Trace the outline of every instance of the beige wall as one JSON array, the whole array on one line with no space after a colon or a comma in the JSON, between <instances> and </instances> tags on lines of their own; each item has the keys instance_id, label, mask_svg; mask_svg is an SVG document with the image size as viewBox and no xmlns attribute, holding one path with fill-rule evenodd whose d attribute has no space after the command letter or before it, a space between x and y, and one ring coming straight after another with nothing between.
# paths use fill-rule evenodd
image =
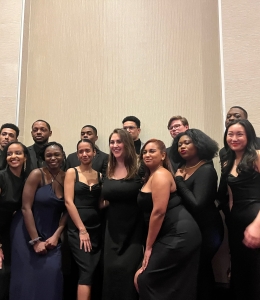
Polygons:
<instances>
[{"instance_id":1,"label":"beige wall","mask_svg":"<svg viewBox=\"0 0 260 300\"><path fill-rule=\"evenodd\" d=\"M141 139L144 141L153 137L161 138L169 146L171 141L166 125L169 118L175 114L181 114L187 117L192 127L201 128L220 142L222 134L220 71L219 65L218 24L217 4L215 0L207 1L200 0L156 1L141 0L123 1L112 0L108 1L94 0L90 1L52 0L48 1L30 1L29 32L27 41L28 55L23 61L26 68L26 93L21 97L25 108L25 114L21 115L19 124L24 126L24 143L31 144L30 129L31 123L40 117L49 121L53 130L53 139L63 143L67 154L74 151L81 127L88 123L95 125L99 132L98 146L108 152L108 135L116 127L120 127L123 116L134 115L140 118L142 125Z\"/></svg>"},{"instance_id":2,"label":"beige wall","mask_svg":"<svg viewBox=\"0 0 260 300\"><path fill-rule=\"evenodd\" d=\"M256 0L226 0L222 1L223 46L225 89L226 104L227 110L234 105L238 105L243 107L248 111L249 119L254 126L258 136L260 136L260 124L259 120L260 112L260 33L260 1Z\"/></svg>"},{"instance_id":3,"label":"beige wall","mask_svg":"<svg viewBox=\"0 0 260 300\"><path fill-rule=\"evenodd\" d=\"M7 122L16 123L17 111L17 101L18 83L19 67L20 45L20 39L22 27L22 20L23 12L22 7L23 1L19 0L0 0L0 6L1 10L0 17L0 84L0 124L7 123Z\"/></svg>"}]
</instances>

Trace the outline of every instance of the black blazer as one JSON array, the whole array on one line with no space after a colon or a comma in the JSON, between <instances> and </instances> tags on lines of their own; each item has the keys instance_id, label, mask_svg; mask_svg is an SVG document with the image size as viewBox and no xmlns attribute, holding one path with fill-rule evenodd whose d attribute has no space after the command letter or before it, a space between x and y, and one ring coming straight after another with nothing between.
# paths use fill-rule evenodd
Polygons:
<instances>
[{"instance_id":1,"label":"black blazer","mask_svg":"<svg viewBox=\"0 0 260 300\"><path fill-rule=\"evenodd\" d=\"M92 162L92 168L96 171L101 173L104 178L106 175L106 171L108 163L108 154L105 153L96 148L95 147L96 153L96 154ZM66 170L70 168L76 167L80 165L80 161L78 160L77 153L75 152L68 155L66 163Z\"/></svg>"}]
</instances>

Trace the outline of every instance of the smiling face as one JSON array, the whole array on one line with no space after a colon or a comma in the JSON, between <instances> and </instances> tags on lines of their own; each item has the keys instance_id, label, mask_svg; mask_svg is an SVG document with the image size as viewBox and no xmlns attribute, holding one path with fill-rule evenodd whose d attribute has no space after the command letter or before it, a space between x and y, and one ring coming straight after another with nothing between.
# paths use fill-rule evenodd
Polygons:
<instances>
[{"instance_id":1,"label":"smiling face","mask_svg":"<svg viewBox=\"0 0 260 300\"><path fill-rule=\"evenodd\" d=\"M6 159L10 169L14 169L21 168L22 170L23 165L27 158L26 157L24 153L23 147L19 144L15 144L15 143L9 146L7 150L7 157Z\"/></svg>"},{"instance_id":2,"label":"smiling face","mask_svg":"<svg viewBox=\"0 0 260 300\"><path fill-rule=\"evenodd\" d=\"M49 169L55 169L60 168L61 164L62 166L63 158L63 153L61 149L56 145L51 145L45 149L44 158L45 156L45 161Z\"/></svg>"},{"instance_id":3,"label":"smiling face","mask_svg":"<svg viewBox=\"0 0 260 300\"><path fill-rule=\"evenodd\" d=\"M113 133L110 139L109 144L110 150L112 154L113 154L116 159L120 158L124 158L125 155L124 144L121 139L119 134L115 133Z\"/></svg>"},{"instance_id":4,"label":"smiling face","mask_svg":"<svg viewBox=\"0 0 260 300\"><path fill-rule=\"evenodd\" d=\"M150 170L153 169L157 169L162 163L165 158L166 155L165 152L162 153L158 146L158 144L154 142L149 142L145 147L142 152L142 157L145 164Z\"/></svg>"},{"instance_id":5,"label":"smiling face","mask_svg":"<svg viewBox=\"0 0 260 300\"><path fill-rule=\"evenodd\" d=\"M178 146L178 151L181 157L185 160L190 160L198 157L197 150L191 139L188 135L184 135L179 139Z\"/></svg>"},{"instance_id":6,"label":"smiling face","mask_svg":"<svg viewBox=\"0 0 260 300\"><path fill-rule=\"evenodd\" d=\"M228 145L231 149L232 150L236 152L244 152L245 149L247 145L247 137L245 129L241 124L237 123L238 124L231 125L228 129L226 140Z\"/></svg>"},{"instance_id":7,"label":"smiling face","mask_svg":"<svg viewBox=\"0 0 260 300\"><path fill-rule=\"evenodd\" d=\"M86 142L80 142L78 145L77 154L79 161L83 164L90 164L92 161L95 155L95 151L93 149L92 145L90 143Z\"/></svg>"},{"instance_id":8,"label":"smiling face","mask_svg":"<svg viewBox=\"0 0 260 300\"><path fill-rule=\"evenodd\" d=\"M41 121L38 121L33 124L31 134L33 139L36 144L43 145L47 143L49 138L52 135L52 131L50 131L46 123Z\"/></svg>"}]
</instances>

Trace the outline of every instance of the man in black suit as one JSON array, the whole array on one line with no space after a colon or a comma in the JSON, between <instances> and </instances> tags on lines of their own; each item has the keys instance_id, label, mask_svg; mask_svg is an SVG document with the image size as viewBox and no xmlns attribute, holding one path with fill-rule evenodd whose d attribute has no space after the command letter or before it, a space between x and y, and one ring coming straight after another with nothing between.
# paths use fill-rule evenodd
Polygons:
<instances>
[{"instance_id":1,"label":"man in black suit","mask_svg":"<svg viewBox=\"0 0 260 300\"><path fill-rule=\"evenodd\" d=\"M3 161L2 152L5 146L9 143L13 141L17 141L17 139L19 135L19 128L14 124L10 123L6 123L2 125L0 129L0 168L1 168Z\"/></svg>"},{"instance_id":2,"label":"man in black suit","mask_svg":"<svg viewBox=\"0 0 260 300\"><path fill-rule=\"evenodd\" d=\"M229 199L227 189L227 184L226 180L227 179L222 176L221 176L218 190L217 199L219 203L219 207L223 212L225 216L225 221L228 227L230 210L229 207ZM226 127L232 122L239 119L248 119L248 115L247 111L243 108L239 106L232 106L227 113L225 124ZM219 152L220 161L222 159L226 153L226 150L224 146ZM256 149L260 149L260 139L258 136L257 138L257 142L258 148Z\"/></svg>"},{"instance_id":3,"label":"man in black suit","mask_svg":"<svg viewBox=\"0 0 260 300\"><path fill-rule=\"evenodd\" d=\"M44 162L39 155L42 147L49 142L49 138L52 134L51 128L49 123L43 120L36 120L32 125L32 129L31 134L34 141L34 144L28 147L27 148L29 152L31 161L31 170L42 167L46 164Z\"/></svg>"},{"instance_id":4,"label":"man in black suit","mask_svg":"<svg viewBox=\"0 0 260 300\"><path fill-rule=\"evenodd\" d=\"M106 172L108 161L108 154L105 153L101 151L95 146L96 154L92 162L92 168L98 172L102 173L103 178L104 177L106 176ZM94 145L98 138L97 133L97 129L92 125L85 125L81 130L80 139L88 139L92 141ZM80 161L79 161L77 156L77 152L75 152L68 155L66 163L66 170L70 168L75 167L80 165Z\"/></svg>"}]
</instances>

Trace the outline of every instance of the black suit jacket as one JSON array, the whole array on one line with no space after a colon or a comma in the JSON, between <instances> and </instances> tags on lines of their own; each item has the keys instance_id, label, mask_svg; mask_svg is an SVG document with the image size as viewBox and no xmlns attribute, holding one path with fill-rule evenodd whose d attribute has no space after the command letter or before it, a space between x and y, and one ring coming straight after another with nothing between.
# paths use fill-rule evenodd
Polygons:
<instances>
[{"instance_id":1,"label":"black suit jacket","mask_svg":"<svg viewBox=\"0 0 260 300\"><path fill-rule=\"evenodd\" d=\"M106 175L106 171L108 163L108 154L105 153L96 148L95 147L96 153L96 154L92 162L92 168L96 171L101 173L103 177L103 179ZM66 170L70 168L76 167L80 165L80 161L78 160L77 153L75 152L68 155L66 163Z\"/></svg>"}]
</instances>

